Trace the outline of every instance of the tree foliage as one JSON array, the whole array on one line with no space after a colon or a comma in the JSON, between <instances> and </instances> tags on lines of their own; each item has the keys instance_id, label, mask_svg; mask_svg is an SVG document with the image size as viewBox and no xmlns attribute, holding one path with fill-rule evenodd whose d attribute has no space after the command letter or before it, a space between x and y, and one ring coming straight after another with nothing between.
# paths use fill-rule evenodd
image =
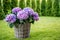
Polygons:
<instances>
[{"instance_id":1,"label":"tree foliage","mask_svg":"<svg viewBox=\"0 0 60 40\"><path fill-rule=\"evenodd\" d=\"M60 0L59 1L59 16L60 14Z\"/></svg>"},{"instance_id":2,"label":"tree foliage","mask_svg":"<svg viewBox=\"0 0 60 40\"><path fill-rule=\"evenodd\" d=\"M45 16L55 16L59 17L60 15L60 0L49 0L45 1L47 0L41 0L43 1L39 0L19 0L19 8L20 6L23 10L24 7L30 7L34 9L34 11L36 11L40 14L38 15ZM2 15L2 18L5 17L3 15L9 14L8 13L10 10L11 12L11 9L18 6L18 0L4 0L0 0L0 19ZM3 3L1 2L3 1ZM26 3L24 2L26 1ZM41 3L39 2L41 1Z\"/></svg>"},{"instance_id":3,"label":"tree foliage","mask_svg":"<svg viewBox=\"0 0 60 40\"><path fill-rule=\"evenodd\" d=\"M47 0L46 5L46 16L52 16L52 0Z\"/></svg>"},{"instance_id":4,"label":"tree foliage","mask_svg":"<svg viewBox=\"0 0 60 40\"><path fill-rule=\"evenodd\" d=\"M3 8L5 15L7 14L9 9L10 9L10 1L8 0L3 0Z\"/></svg>"},{"instance_id":5,"label":"tree foliage","mask_svg":"<svg viewBox=\"0 0 60 40\"><path fill-rule=\"evenodd\" d=\"M37 5L36 10L38 13L40 17L40 10L41 12L40 7L40 0L36 0Z\"/></svg>"},{"instance_id":6,"label":"tree foliage","mask_svg":"<svg viewBox=\"0 0 60 40\"><path fill-rule=\"evenodd\" d=\"M11 0L11 9L18 6L17 4L18 0Z\"/></svg>"},{"instance_id":7,"label":"tree foliage","mask_svg":"<svg viewBox=\"0 0 60 40\"><path fill-rule=\"evenodd\" d=\"M56 16L60 16L59 9L59 0L54 0L53 9L54 7L53 12L55 15Z\"/></svg>"},{"instance_id":8,"label":"tree foliage","mask_svg":"<svg viewBox=\"0 0 60 40\"><path fill-rule=\"evenodd\" d=\"M31 2L32 6L32 10L33 8L35 12L36 5L35 7L36 3L35 5L35 0L33 0Z\"/></svg>"},{"instance_id":9,"label":"tree foliage","mask_svg":"<svg viewBox=\"0 0 60 40\"><path fill-rule=\"evenodd\" d=\"M23 9L25 7L25 3L24 0L20 0L19 3L19 7Z\"/></svg>"},{"instance_id":10,"label":"tree foliage","mask_svg":"<svg viewBox=\"0 0 60 40\"><path fill-rule=\"evenodd\" d=\"M44 17L46 14L45 9L46 11L46 0L42 0L41 7L41 12Z\"/></svg>"},{"instance_id":11,"label":"tree foliage","mask_svg":"<svg viewBox=\"0 0 60 40\"><path fill-rule=\"evenodd\" d=\"M5 14L3 12L2 0L0 0L0 20L2 20L5 16Z\"/></svg>"},{"instance_id":12,"label":"tree foliage","mask_svg":"<svg viewBox=\"0 0 60 40\"><path fill-rule=\"evenodd\" d=\"M30 4L30 0L26 0L26 7L30 7L31 5Z\"/></svg>"}]
</instances>

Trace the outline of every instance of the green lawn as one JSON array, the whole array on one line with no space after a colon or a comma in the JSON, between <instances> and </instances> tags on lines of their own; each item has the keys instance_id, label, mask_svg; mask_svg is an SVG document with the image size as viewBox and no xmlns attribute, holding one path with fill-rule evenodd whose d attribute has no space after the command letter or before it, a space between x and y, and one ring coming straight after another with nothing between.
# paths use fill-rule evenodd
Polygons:
<instances>
[{"instance_id":1,"label":"green lawn","mask_svg":"<svg viewBox=\"0 0 60 40\"><path fill-rule=\"evenodd\" d=\"M60 17L40 17L40 20L36 22L34 23L36 24L32 24L31 27L30 37L24 40L60 40ZM0 23L0 40L17 40L14 35L14 31L13 28L9 28L9 27L6 22L5 22L1 20Z\"/></svg>"}]
</instances>

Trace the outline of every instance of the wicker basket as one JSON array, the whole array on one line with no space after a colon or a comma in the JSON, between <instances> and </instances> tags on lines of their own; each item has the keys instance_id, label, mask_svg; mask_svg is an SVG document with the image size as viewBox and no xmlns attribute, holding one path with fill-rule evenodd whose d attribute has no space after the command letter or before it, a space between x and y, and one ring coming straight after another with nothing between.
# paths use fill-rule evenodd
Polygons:
<instances>
[{"instance_id":1,"label":"wicker basket","mask_svg":"<svg viewBox=\"0 0 60 40\"><path fill-rule=\"evenodd\" d=\"M16 38L25 38L29 37L30 33L30 28L31 24L30 23L26 23L24 24L19 24L15 25L14 29Z\"/></svg>"}]
</instances>

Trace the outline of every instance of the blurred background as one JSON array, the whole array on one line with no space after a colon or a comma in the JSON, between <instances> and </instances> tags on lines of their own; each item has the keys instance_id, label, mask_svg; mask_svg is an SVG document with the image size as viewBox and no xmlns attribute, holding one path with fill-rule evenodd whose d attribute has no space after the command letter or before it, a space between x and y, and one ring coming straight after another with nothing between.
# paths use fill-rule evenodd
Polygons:
<instances>
[{"instance_id":1,"label":"blurred background","mask_svg":"<svg viewBox=\"0 0 60 40\"><path fill-rule=\"evenodd\" d=\"M40 17L41 16L50 16L59 17L60 15L60 0L0 0L0 19L3 19L6 14L10 13L12 8L17 7L21 7L23 9L25 7L30 7L34 9L34 11L37 11Z\"/></svg>"}]
</instances>

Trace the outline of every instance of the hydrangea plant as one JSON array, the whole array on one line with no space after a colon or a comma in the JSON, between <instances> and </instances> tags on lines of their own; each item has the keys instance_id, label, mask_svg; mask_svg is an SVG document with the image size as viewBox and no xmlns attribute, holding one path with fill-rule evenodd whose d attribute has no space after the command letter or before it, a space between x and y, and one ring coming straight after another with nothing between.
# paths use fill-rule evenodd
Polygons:
<instances>
[{"instance_id":1,"label":"hydrangea plant","mask_svg":"<svg viewBox=\"0 0 60 40\"><path fill-rule=\"evenodd\" d=\"M19 8L20 7L16 7L12 9L12 13L6 16L5 21L8 22L11 28L15 25L18 24L23 24L27 22L31 23L35 23L34 22L39 20L39 16L37 12L34 12L34 10L28 7L27 7L23 9Z\"/></svg>"}]
</instances>

